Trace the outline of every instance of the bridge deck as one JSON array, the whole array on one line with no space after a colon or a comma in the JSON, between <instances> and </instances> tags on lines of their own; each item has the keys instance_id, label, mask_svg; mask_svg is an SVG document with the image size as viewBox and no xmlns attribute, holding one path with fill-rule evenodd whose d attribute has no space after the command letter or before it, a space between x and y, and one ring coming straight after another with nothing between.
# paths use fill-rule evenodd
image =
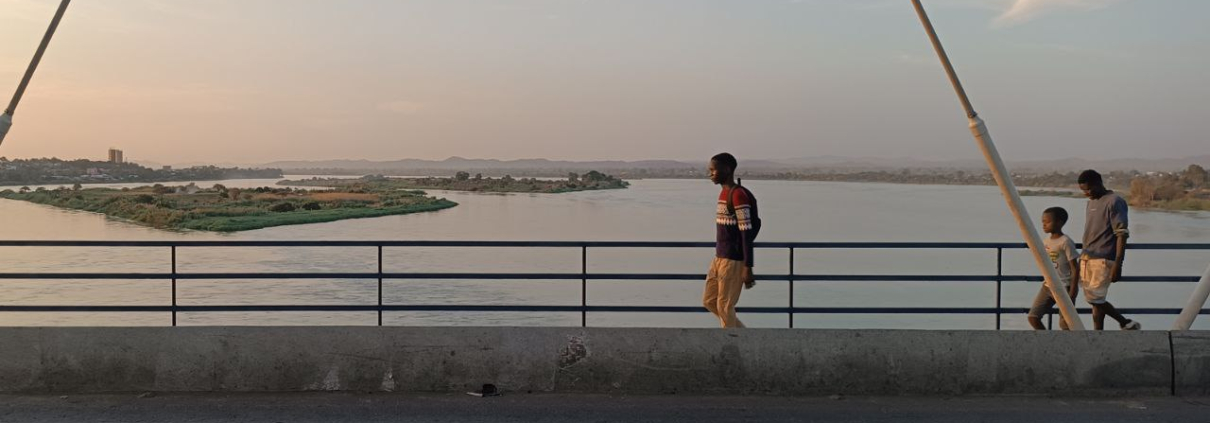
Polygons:
<instances>
[{"instance_id":1,"label":"bridge deck","mask_svg":"<svg viewBox=\"0 0 1210 423\"><path fill-rule=\"evenodd\" d=\"M858 397L835 399L827 397L792 398L782 397L635 396L530 394L506 392L502 397L481 398L458 394L441 395L330 393L238 394L83 395L59 396L0 396L0 421L40 423L113 421L130 422L170 421L193 422L632 422L845 422L853 421L874 422L921 421L940 422L1006 422L1039 421L1094 422L1204 421L1210 410L1210 398L1143 397L1114 399L1019 397Z\"/></svg>"}]
</instances>

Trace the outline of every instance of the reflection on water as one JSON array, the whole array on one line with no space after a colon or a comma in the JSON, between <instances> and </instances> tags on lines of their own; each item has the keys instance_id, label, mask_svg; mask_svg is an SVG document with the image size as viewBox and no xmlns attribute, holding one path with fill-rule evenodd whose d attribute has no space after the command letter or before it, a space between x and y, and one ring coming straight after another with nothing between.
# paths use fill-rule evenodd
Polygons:
<instances>
[{"instance_id":1,"label":"reflection on water","mask_svg":"<svg viewBox=\"0 0 1210 423\"><path fill-rule=\"evenodd\" d=\"M712 241L715 188L705 181L638 180L629 189L561 194L483 194L431 191L462 205L431 213L270 228L231 234L158 231L87 212L66 211L28 203L0 199L1 239L148 240L542 240ZM747 183L760 199L765 224L760 241L932 241L1019 242L1019 235L995 187L922 186L803 182L755 181ZM792 297L796 306L858 307L925 306L992 307L996 302L993 282L799 282ZM376 304L377 280L183 280L178 283L178 303L185 305L286 304ZM802 274L986 274L995 272L995 250L828 250L798 250L794 272ZM179 248L180 272L376 272L375 248ZM382 289L385 304L579 305L580 281L386 280ZM579 248L400 248L384 248L384 272L580 272ZM0 280L0 305L167 305L171 300L169 281L50 281ZM0 266L7 272L168 272L171 266L168 248L28 248L0 247ZM708 249L589 249L589 272L644 273L703 273L713 252ZM700 305L700 281L591 281L588 286L589 305ZM995 316L913 315L796 315L794 327L955 328L984 329L995 327ZM383 323L402 325L579 325L579 313L387 312ZM185 313L178 316L182 325L374 325L374 312L262 313ZM1210 213L1133 212L1134 242L1209 242ZM2 325L164 325L171 320L161 313L3 313ZM1134 251L1126 274L1199 275L1210 260L1210 251ZM1125 283L1115 285L1110 297L1121 307L1180 307L1193 284ZM713 327L717 321L705 314L597 313L589 315L589 325ZM790 299L786 282L764 281L744 294L740 306L785 306ZM1077 234L1083 223L1082 200L1028 196L1025 203L1036 218L1045 207L1060 205L1072 212L1067 232ZM1038 283L1004 283L1003 305L1027 308L1038 288ZM788 250L759 250L757 272L781 274L788 272ZM1035 274L1027 251L1005 251L1006 274ZM786 327L787 315L743 315L749 327ZM1168 328L1171 316L1141 316L1146 328ZM271 185L274 180L218 181L231 188ZM1008 315L1001 320L1006 328L1025 329L1024 316Z\"/></svg>"}]
</instances>

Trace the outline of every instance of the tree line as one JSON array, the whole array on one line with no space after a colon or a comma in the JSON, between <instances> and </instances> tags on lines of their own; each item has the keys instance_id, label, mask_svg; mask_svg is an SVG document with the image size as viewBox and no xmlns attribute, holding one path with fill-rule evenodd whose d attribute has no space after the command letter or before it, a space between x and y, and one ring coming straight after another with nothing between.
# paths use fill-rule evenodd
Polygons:
<instances>
[{"instance_id":1,"label":"tree line","mask_svg":"<svg viewBox=\"0 0 1210 423\"><path fill-rule=\"evenodd\" d=\"M1210 209L1210 174L1201 166L1195 164L1180 172L1147 174L1132 179L1129 186L1129 201L1133 206L1181 209L1204 210Z\"/></svg>"},{"instance_id":2,"label":"tree line","mask_svg":"<svg viewBox=\"0 0 1210 423\"><path fill-rule=\"evenodd\" d=\"M5 157L0 157L0 185L75 183L152 182L162 182L198 180L249 179L263 179L282 178L282 169L223 168L214 166L199 166L177 169L152 169L133 163L115 163L83 159L65 160L54 158L20 159L10 160Z\"/></svg>"}]
</instances>

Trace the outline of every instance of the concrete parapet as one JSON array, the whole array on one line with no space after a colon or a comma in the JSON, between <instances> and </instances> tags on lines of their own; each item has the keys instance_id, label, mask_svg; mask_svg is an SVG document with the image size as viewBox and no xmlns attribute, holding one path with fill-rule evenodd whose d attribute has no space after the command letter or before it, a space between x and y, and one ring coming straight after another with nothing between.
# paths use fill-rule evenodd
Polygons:
<instances>
[{"instance_id":1,"label":"concrete parapet","mask_svg":"<svg viewBox=\"0 0 1210 423\"><path fill-rule=\"evenodd\" d=\"M352 390L363 391L464 391L492 382L505 391L533 391L656 394L668 393L814 395L825 394L999 394L1140 395L1169 394L1175 373L1181 387L1204 390L1210 380L1210 336L1177 335L1175 361L1167 332L1090 332L712 329L578 328L258 327L167 327L163 328L0 328L0 392L262 391ZM1180 349L1200 347L1183 356Z\"/></svg>"},{"instance_id":2,"label":"concrete parapet","mask_svg":"<svg viewBox=\"0 0 1210 423\"><path fill-rule=\"evenodd\" d=\"M1174 375L1174 389L1176 395L1199 395L1210 394L1210 333L1185 331L1173 331L1172 336Z\"/></svg>"}]
</instances>

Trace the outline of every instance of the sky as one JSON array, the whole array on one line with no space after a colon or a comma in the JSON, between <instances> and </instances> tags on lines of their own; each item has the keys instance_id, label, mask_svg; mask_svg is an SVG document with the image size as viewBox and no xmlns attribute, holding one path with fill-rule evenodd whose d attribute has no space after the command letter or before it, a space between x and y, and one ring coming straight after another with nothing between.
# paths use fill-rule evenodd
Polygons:
<instances>
[{"instance_id":1,"label":"sky","mask_svg":"<svg viewBox=\"0 0 1210 423\"><path fill-rule=\"evenodd\" d=\"M122 148L129 159L166 163L262 163L277 160L444 158L543 158L573 160L699 159L723 150L754 159L834 156L952 160L979 157L962 111L908 0L75 0L71 6L15 116L0 156L104 159L108 147ZM1203 0L925 0L925 5L971 97L1005 159L1179 157L1210 153L1204 122L1210 115L1210 24L1210 2ZM0 96L6 104L58 4L58 0L0 0Z\"/></svg>"}]
</instances>

